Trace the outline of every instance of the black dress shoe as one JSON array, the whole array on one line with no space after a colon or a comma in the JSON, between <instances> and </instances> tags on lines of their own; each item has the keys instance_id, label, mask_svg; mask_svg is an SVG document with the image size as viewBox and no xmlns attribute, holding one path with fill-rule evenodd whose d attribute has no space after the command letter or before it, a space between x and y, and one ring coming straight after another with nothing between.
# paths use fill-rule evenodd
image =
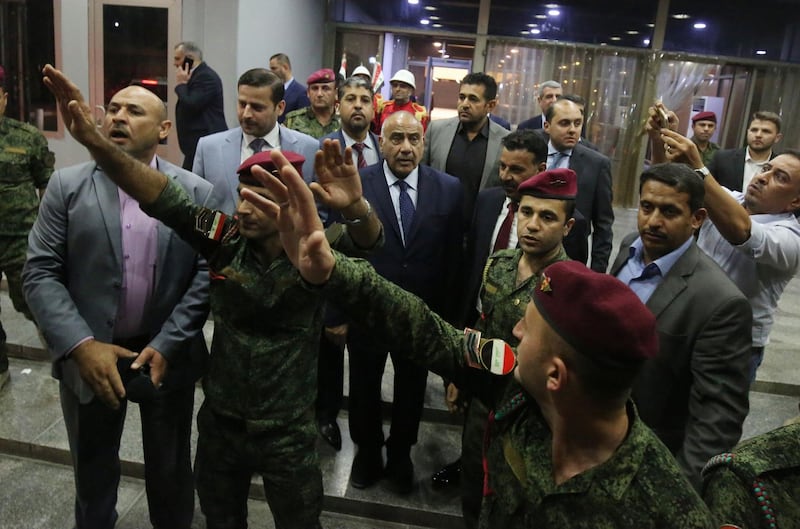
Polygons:
<instances>
[{"instance_id":1,"label":"black dress shoe","mask_svg":"<svg viewBox=\"0 0 800 529\"><path fill-rule=\"evenodd\" d=\"M432 484L434 488L445 488L458 486L460 482L462 468L461 467L461 459L459 458L458 460L446 465L431 476Z\"/></svg>"},{"instance_id":2,"label":"black dress shoe","mask_svg":"<svg viewBox=\"0 0 800 529\"><path fill-rule=\"evenodd\" d=\"M383 461L380 449L376 450L372 449L359 449L353 461L350 479L351 484L354 488L363 489L374 485L383 475Z\"/></svg>"},{"instance_id":3,"label":"black dress shoe","mask_svg":"<svg viewBox=\"0 0 800 529\"><path fill-rule=\"evenodd\" d=\"M342 445L342 441L340 429L336 421L335 420L331 422L323 421L317 421L317 428L319 433L324 440L337 451L341 450Z\"/></svg>"},{"instance_id":4,"label":"black dress shoe","mask_svg":"<svg viewBox=\"0 0 800 529\"><path fill-rule=\"evenodd\" d=\"M413 489L414 479L413 464L408 456L403 458L391 459L387 462L386 471L387 487L393 492L404 495L409 494Z\"/></svg>"}]
</instances>

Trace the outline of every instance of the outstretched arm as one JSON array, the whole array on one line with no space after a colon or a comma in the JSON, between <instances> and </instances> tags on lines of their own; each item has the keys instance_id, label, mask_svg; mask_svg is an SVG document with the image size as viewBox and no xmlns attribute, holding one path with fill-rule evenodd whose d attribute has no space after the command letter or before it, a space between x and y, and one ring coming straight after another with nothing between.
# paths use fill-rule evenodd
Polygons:
<instances>
[{"instance_id":1,"label":"outstretched arm","mask_svg":"<svg viewBox=\"0 0 800 529\"><path fill-rule=\"evenodd\" d=\"M92 156L110 178L132 197L143 204L153 203L167 184L167 178L159 172L134 159L107 139L96 127L90 107L86 104L78 87L60 71L48 64L43 69L43 82L54 95L66 127L74 138L88 149Z\"/></svg>"}]
</instances>

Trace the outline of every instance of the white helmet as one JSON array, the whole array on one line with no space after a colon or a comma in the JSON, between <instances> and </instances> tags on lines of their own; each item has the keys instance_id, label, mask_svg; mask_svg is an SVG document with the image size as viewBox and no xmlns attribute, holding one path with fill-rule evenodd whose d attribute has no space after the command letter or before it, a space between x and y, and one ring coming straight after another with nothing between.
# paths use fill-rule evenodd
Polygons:
<instances>
[{"instance_id":1,"label":"white helmet","mask_svg":"<svg viewBox=\"0 0 800 529\"><path fill-rule=\"evenodd\" d=\"M414 89L416 88L415 83L415 78L413 74L409 71L405 69L399 69L393 76L390 80L390 82L395 81L399 81L405 83L409 85Z\"/></svg>"},{"instance_id":2,"label":"white helmet","mask_svg":"<svg viewBox=\"0 0 800 529\"><path fill-rule=\"evenodd\" d=\"M365 76L371 80L371 74L368 69L364 66L363 65L359 65L359 66L355 68L351 75L352 76L360 75L364 75Z\"/></svg>"}]
</instances>

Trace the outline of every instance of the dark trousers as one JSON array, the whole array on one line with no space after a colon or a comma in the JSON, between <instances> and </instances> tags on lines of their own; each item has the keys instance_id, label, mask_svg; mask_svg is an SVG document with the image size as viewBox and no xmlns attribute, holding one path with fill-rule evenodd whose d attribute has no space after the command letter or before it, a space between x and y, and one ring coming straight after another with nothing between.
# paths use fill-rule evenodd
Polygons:
<instances>
[{"instance_id":1,"label":"dark trousers","mask_svg":"<svg viewBox=\"0 0 800 529\"><path fill-rule=\"evenodd\" d=\"M264 492L275 522L276 529L317 529L322 508L323 493L322 478L315 446L317 436L310 409L292 423L268 432L248 432L244 421L225 417L214 412L206 400L198 413L198 438L195 468L197 490L207 529L245 529L247 525L247 503L252 474L261 474Z\"/></svg>"},{"instance_id":2,"label":"dark trousers","mask_svg":"<svg viewBox=\"0 0 800 529\"><path fill-rule=\"evenodd\" d=\"M323 331L320 338L320 344L318 360L318 391L316 405L316 419L321 422L335 422L343 402L343 381L344 359L344 348L339 346L328 339Z\"/></svg>"},{"instance_id":3,"label":"dark trousers","mask_svg":"<svg viewBox=\"0 0 800 529\"><path fill-rule=\"evenodd\" d=\"M763 361L764 355L764 347L751 347L751 355L749 369L750 367L750 381L751 385L756 379L757 370Z\"/></svg>"},{"instance_id":4,"label":"dark trousers","mask_svg":"<svg viewBox=\"0 0 800 529\"><path fill-rule=\"evenodd\" d=\"M388 352L376 349L374 345L356 333L352 333L348 345L350 373L349 408L350 435L354 443L358 444L360 449L380 449L384 440L381 413L381 383ZM387 453L390 458L395 454L400 457L407 455L411 446L417 442L417 436L424 403L427 377L427 369L416 364L398 354L391 353L395 372L394 381L394 390L391 415L390 439L387 443Z\"/></svg>"},{"instance_id":5,"label":"dark trousers","mask_svg":"<svg viewBox=\"0 0 800 529\"><path fill-rule=\"evenodd\" d=\"M477 528L482 504L484 479L483 460L484 438L489 415L489 411L480 399L472 397L469 401L465 414L464 427L462 433L462 449L461 462L462 466L461 487L462 512L466 528L471 529Z\"/></svg>"},{"instance_id":6,"label":"dark trousers","mask_svg":"<svg viewBox=\"0 0 800 529\"><path fill-rule=\"evenodd\" d=\"M194 499L190 447L190 440L194 394L194 384L160 393L155 402L139 404L142 427L142 439L145 467L145 481L151 524L158 529L188 529L191 525L194 509ZM118 410L112 410L96 398L87 404L81 404L72 390L62 383L60 387L61 402L73 463L76 490L75 515L77 529L112 529L117 519L116 505L120 473L119 447L126 414L127 401L123 400Z\"/></svg>"}]
</instances>

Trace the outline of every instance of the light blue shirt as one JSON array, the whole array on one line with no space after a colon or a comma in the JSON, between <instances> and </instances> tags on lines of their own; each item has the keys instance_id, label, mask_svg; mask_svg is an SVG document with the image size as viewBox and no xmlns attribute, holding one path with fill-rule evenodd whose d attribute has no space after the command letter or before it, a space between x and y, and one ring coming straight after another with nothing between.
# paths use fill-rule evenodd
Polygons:
<instances>
[{"instance_id":1,"label":"light blue shirt","mask_svg":"<svg viewBox=\"0 0 800 529\"><path fill-rule=\"evenodd\" d=\"M552 141L548 141L548 157L546 166L548 170L558 168L569 168L570 157L573 153L573 149L567 149L562 151L558 151L552 143ZM558 163L557 165L554 165L554 160L559 152L564 155Z\"/></svg>"},{"instance_id":2,"label":"light blue shirt","mask_svg":"<svg viewBox=\"0 0 800 529\"><path fill-rule=\"evenodd\" d=\"M629 247L629 258L617 274L617 278L630 287L643 303L647 302L655 290L677 261L685 252L692 243L692 238L687 239L680 247L646 265L644 261L644 251L642 239L638 237Z\"/></svg>"}]
</instances>

